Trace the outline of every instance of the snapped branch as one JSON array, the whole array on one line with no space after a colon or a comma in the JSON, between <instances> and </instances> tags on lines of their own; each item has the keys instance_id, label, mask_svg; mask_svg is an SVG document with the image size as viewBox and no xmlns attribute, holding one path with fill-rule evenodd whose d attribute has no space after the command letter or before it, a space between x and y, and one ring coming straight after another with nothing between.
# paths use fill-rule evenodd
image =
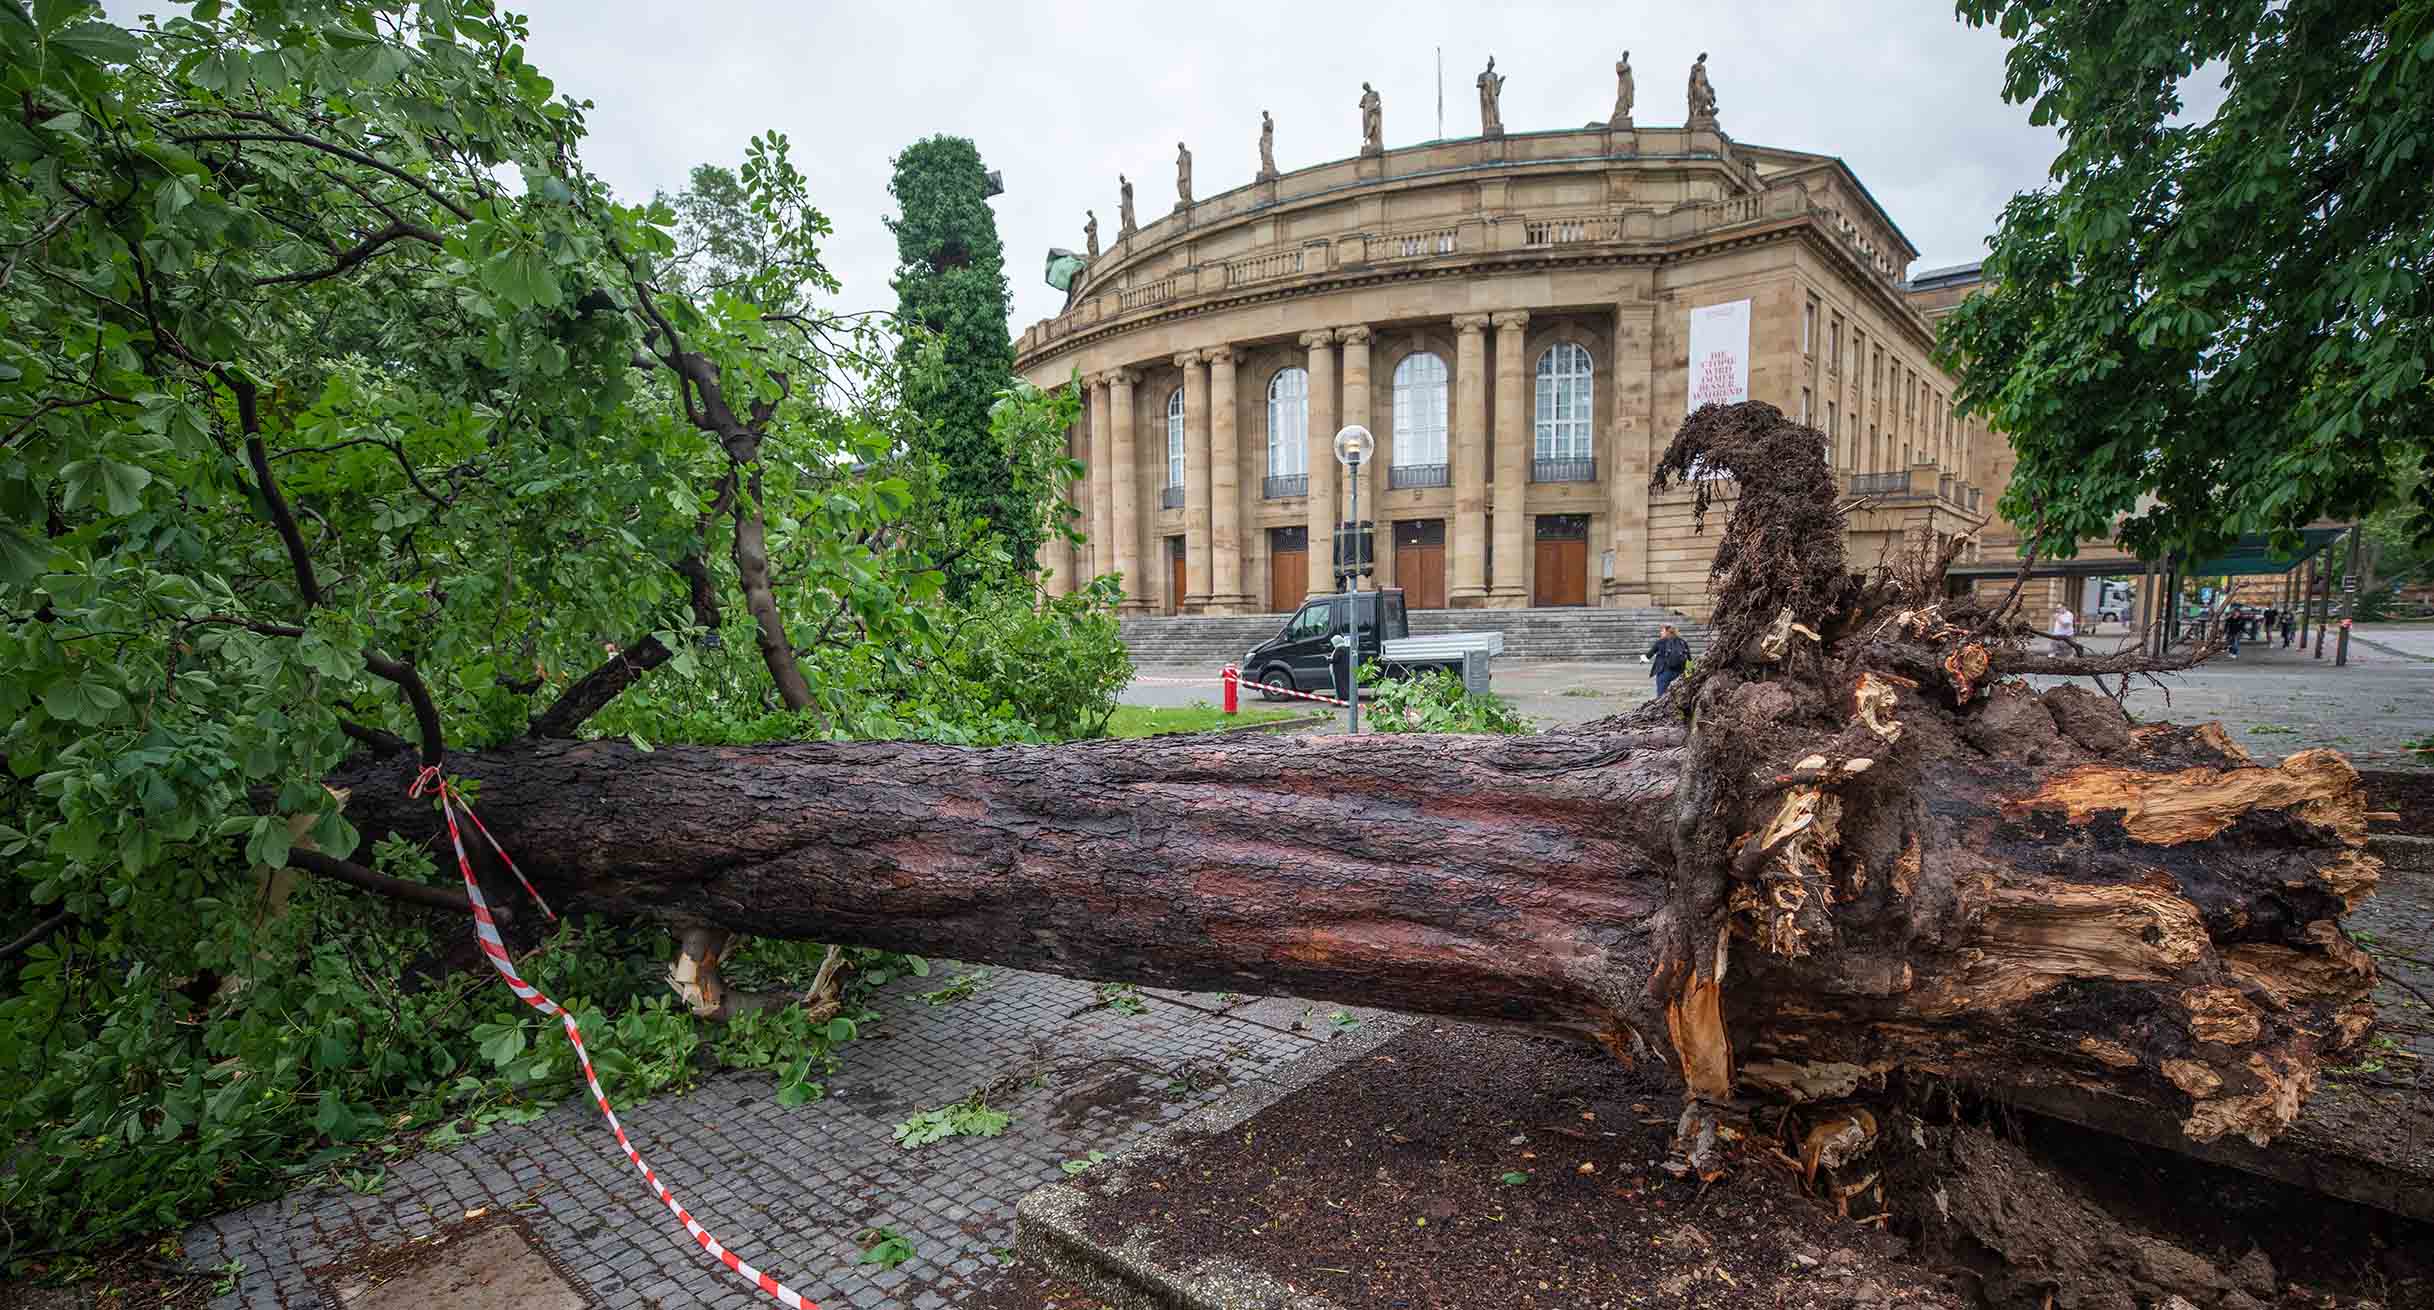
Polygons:
<instances>
[{"instance_id":1,"label":"snapped branch","mask_svg":"<svg viewBox=\"0 0 2434 1310\"><path fill-rule=\"evenodd\" d=\"M299 847L289 850L287 862L289 866L397 901L453 911L462 911L466 905L463 896L441 887L418 883L381 874L351 862ZM493 910L494 917L500 917L500 910Z\"/></svg>"}]
</instances>

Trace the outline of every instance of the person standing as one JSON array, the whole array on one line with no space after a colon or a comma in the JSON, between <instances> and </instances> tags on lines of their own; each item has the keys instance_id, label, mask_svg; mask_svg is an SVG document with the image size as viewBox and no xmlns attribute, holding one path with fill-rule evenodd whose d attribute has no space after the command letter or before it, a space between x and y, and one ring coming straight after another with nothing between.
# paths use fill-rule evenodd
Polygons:
<instances>
[{"instance_id":1,"label":"person standing","mask_svg":"<svg viewBox=\"0 0 2434 1310\"><path fill-rule=\"evenodd\" d=\"M1661 628L1659 637L1642 657L1650 663L1656 684L1656 696L1662 698L1671 686L1683 673L1691 659L1691 651L1674 624L1664 624Z\"/></svg>"},{"instance_id":2,"label":"person standing","mask_svg":"<svg viewBox=\"0 0 2434 1310\"><path fill-rule=\"evenodd\" d=\"M2285 609L2280 613L2280 633L2282 646L2287 649L2291 646L2296 626L2295 616L2291 610Z\"/></svg>"},{"instance_id":3,"label":"person standing","mask_svg":"<svg viewBox=\"0 0 2434 1310\"><path fill-rule=\"evenodd\" d=\"M2066 604L2057 606L2052 618L2050 654L2061 655L2072 653L2072 639L2076 634L2076 617Z\"/></svg>"}]
</instances>

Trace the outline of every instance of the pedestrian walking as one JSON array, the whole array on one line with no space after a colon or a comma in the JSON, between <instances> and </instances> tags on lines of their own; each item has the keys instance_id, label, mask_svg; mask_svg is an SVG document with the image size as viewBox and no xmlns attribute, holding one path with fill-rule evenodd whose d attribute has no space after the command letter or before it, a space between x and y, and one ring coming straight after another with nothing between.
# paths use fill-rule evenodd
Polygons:
<instances>
[{"instance_id":1,"label":"pedestrian walking","mask_svg":"<svg viewBox=\"0 0 2434 1310\"><path fill-rule=\"evenodd\" d=\"M2049 631L2053 640L2049 641L2050 653L2056 655L2072 654L2071 638L2076 636L2076 617L2066 605L2060 605L2054 612Z\"/></svg>"},{"instance_id":2,"label":"pedestrian walking","mask_svg":"<svg viewBox=\"0 0 2434 1310\"><path fill-rule=\"evenodd\" d=\"M2285 649L2291 646L2296 626L2295 618L2290 611L2286 610L2281 613L2280 620L2280 626L2281 644Z\"/></svg>"},{"instance_id":3,"label":"pedestrian walking","mask_svg":"<svg viewBox=\"0 0 2434 1310\"><path fill-rule=\"evenodd\" d=\"M1656 695L1661 698L1684 671L1691 658L1691 652L1686 642L1681 638L1675 625L1666 624L1661 627L1659 636L1642 658L1651 664L1652 674L1656 682Z\"/></svg>"},{"instance_id":4,"label":"pedestrian walking","mask_svg":"<svg viewBox=\"0 0 2434 1310\"><path fill-rule=\"evenodd\" d=\"M2239 656L2242 636L2247 619L2240 611L2232 610L2225 615L2224 626L2229 658L2236 660Z\"/></svg>"}]
</instances>

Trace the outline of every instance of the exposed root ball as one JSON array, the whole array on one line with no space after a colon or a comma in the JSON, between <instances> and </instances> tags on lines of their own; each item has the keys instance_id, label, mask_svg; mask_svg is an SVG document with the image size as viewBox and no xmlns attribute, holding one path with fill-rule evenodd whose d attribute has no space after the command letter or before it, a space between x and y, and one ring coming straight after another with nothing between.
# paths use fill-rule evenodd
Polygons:
<instances>
[{"instance_id":1,"label":"exposed root ball","mask_svg":"<svg viewBox=\"0 0 2434 1310\"><path fill-rule=\"evenodd\" d=\"M1688 483L1694 490L1693 521L1702 524L1716 492L1730 489L1737 498L1711 568L1712 590L1718 599L1711 621L1710 651L1734 662L1747 656L1772 627L1788 622L1816 629L1847 586L1837 483L1825 460L1826 437L1815 429L1789 420L1774 405L1756 402L1703 407L1687 419L1652 473L1651 488L1662 491L1671 480Z\"/></svg>"}]
</instances>

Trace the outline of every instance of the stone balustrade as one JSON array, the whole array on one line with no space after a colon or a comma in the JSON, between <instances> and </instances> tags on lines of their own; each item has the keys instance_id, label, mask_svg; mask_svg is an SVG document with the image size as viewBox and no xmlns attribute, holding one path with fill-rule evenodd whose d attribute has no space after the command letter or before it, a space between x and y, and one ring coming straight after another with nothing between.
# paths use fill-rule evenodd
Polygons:
<instances>
[{"instance_id":1,"label":"stone balustrade","mask_svg":"<svg viewBox=\"0 0 2434 1310\"><path fill-rule=\"evenodd\" d=\"M1839 211L1816 204L1799 183L1786 183L1719 200L1661 208L1629 207L1543 212L1485 212L1455 223L1372 232L1355 228L1330 236L1297 238L1222 259L1202 261L1196 246L1221 243L1242 223L1222 224L1204 217L1197 229L1181 229L1152 242L1150 234L1179 220L1163 220L1122 243L1077 286L1067 311L1024 330L1017 344L1018 355L1029 356L1077 332L1099 329L1127 316L1167 313L1183 305L1222 300L1228 293L1289 277L1355 274L1378 263L1555 250L1592 254L1603 248L1682 243L1746 225L1804 220L1841 242L1861 265L1886 284L1898 284L1906 266L1890 258L1864 230Z\"/></svg>"}]
</instances>

